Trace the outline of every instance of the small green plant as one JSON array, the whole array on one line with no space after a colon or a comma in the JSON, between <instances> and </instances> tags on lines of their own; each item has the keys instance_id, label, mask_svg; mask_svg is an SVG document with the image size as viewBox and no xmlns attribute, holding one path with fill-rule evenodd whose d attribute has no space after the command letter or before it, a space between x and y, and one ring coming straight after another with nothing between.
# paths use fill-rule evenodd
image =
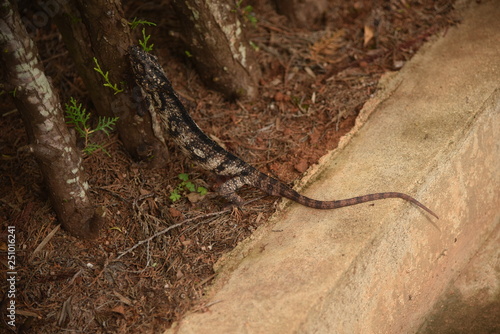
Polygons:
<instances>
[{"instance_id":1,"label":"small green plant","mask_svg":"<svg viewBox=\"0 0 500 334\"><path fill-rule=\"evenodd\" d=\"M258 45L251 41L249 41L250 46L256 51L259 51L259 49Z\"/></svg>"},{"instance_id":2,"label":"small green plant","mask_svg":"<svg viewBox=\"0 0 500 334\"><path fill-rule=\"evenodd\" d=\"M82 22L82 19L76 16L75 16L68 14L68 16L71 22L72 23L74 24Z\"/></svg>"},{"instance_id":3,"label":"small green plant","mask_svg":"<svg viewBox=\"0 0 500 334\"><path fill-rule=\"evenodd\" d=\"M123 90L123 89L118 88L117 85L117 84L112 85L109 79L109 71L107 71L104 73L99 64L96 58L94 57L93 59L96 65L96 67L94 67L94 70L99 73L103 77L105 81L104 85L105 87L109 87L114 90L114 94L116 94L124 91Z\"/></svg>"},{"instance_id":4,"label":"small green plant","mask_svg":"<svg viewBox=\"0 0 500 334\"><path fill-rule=\"evenodd\" d=\"M178 175L178 177L181 181L177 186L171 193L169 197L172 201L173 202L177 201L178 200L183 196L180 194L186 190L192 193L198 193L203 196L207 194L208 190L205 188L201 186L197 186L190 181L189 179L189 175L184 173L182 173Z\"/></svg>"},{"instance_id":5,"label":"small green plant","mask_svg":"<svg viewBox=\"0 0 500 334\"><path fill-rule=\"evenodd\" d=\"M145 52L150 52L153 48L154 44L152 44L148 46L147 44L149 39L150 39L151 35L146 35L145 30L145 28L142 29L143 40L139 40L139 43Z\"/></svg>"},{"instance_id":6,"label":"small green plant","mask_svg":"<svg viewBox=\"0 0 500 334\"><path fill-rule=\"evenodd\" d=\"M142 29L142 33L143 39L138 41L140 42L139 43L145 52L150 52L153 48L154 44L149 45L147 44L149 40L151 37L151 35L146 35L145 28ZM144 20L140 20L136 18L134 18L129 24L131 27L131 29L134 29L140 25L156 26L156 24L152 22Z\"/></svg>"},{"instance_id":7,"label":"small green plant","mask_svg":"<svg viewBox=\"0 0 500 334\"><path fill-rule=\"evenodd\" d=\"M239 11L244 18L254 26L258 23L258 19L256 18L255 13L252 6L250 5L249 5L242 7L242 4L243 0L238 0L236 4L236 10L234 11Z\"/></svg>"},{"instance_id":8,"label":"small green plant","mask_svg":"<svg viewBox=\"0 0 500 334\"><path fill-rule=\"evenodd\" d=\"M131 29L134 29L140 25L156 26L156 24L152 22L144 20L140 20L135 17L129 24L131 27Z\"/></svg>"},{"instance_id":9,"label":"small green plant","mask_svg":"<svg viewBox=\"0 0 500 334\"><path fill-rule=\"evenodd\" d=\"M0 96L4 95L5 94L12 94L13 97L16 97L16 93L17 87L16 87L11 91L9 91L5 90L6 86L5 84L1 83L0 84Z\"/></svg>"},{"instance_id":10,"label":"small green plant","mask_svg":"<svg viewBox=\"0 0 500 334\"><path fill-rule=\"evenodd\" d=\"M100 149L110 157L109 153L101 145L90 142L90 138L96 131L102 131L109 136L111 130L112 131L119 117L99 117L97 125L93 130L89 124L91 114L87 112L85 108L82 108L82 103L78 104L76 99L71 96L69 104L65 104L65 108L66 118L68 119L67 124L72 124L77 132L84 140L84 147L83 152L89 155Z\"/></svg>"},{"instance_id":11,"label":"small green plant","mask_svg":"<svg viewBox=\"0 0 500 334\"><path fill-rule=\"evenodd\" d=\"M300 109L301 112L306 113L309 109L311 104L303 103L304 99L294 95L292 95L291 98L291 102Z\"/></svg>"},{"instance_id":12,"label":"small green plant","mask_svg":"<svg viewBox=\"0 0 500 334\"><path fill-rule=\"evenodd\" d=\"M8 93L8 94L12 94L13 97L16 97L17 89L17 87L16 87L11 91L7 91L2 89L0 93L0 97L1 96ZM2 87L3 89L3 84Z\"/></svg>"}]
</instances>

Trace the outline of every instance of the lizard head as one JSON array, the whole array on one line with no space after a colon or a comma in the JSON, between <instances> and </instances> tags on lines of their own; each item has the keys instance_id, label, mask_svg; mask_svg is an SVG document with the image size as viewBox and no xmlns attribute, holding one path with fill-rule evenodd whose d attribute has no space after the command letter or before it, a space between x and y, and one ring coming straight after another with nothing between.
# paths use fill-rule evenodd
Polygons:
<instances>
[{"instance_id":1,"label":"lizard head","mask_svg":"<svg viewBox=\"0 0 500 334\"><path fill-rule=\"evenodd\" d=\"M145 90L151 92L161 87L166 80L166 76L159 62L157 57L144 51L138 46L131 46L129 49L129 54L131 66L137 83L140 86Z\"/></svg>"}]
</instances>

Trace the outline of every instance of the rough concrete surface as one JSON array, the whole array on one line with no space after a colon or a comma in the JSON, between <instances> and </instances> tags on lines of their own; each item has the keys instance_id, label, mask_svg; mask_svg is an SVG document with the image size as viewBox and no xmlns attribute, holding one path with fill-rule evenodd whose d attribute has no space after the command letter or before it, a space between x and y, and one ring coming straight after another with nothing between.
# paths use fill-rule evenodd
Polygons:
<instances>
[{"instance_id":1,"label":"rough concrete surface","mask_svg":"<svg viewBox=\"0 0 500 334\"><path fill-rule=\"evenodd\" d=\"M484 1L478 5L473 2L465 14L463 22L423 48L400 72L385 79L383 90L366 105L356 132L349 135L347 144L324 158L304 194L313 198L327 200L350 197L373 192L398 191L409 193L427 205L441 217L437 221L418 208L397 199L327 211L316 210L293 204L259 229L220 263L216 283L208 292L206 312L190 313L167 333L414 333L451 282L497 228L500 216L500 1Z\"/></svg>"},{"instance_id":2,"label":"rough concrete surface","mask_svg":"<svg viewBox=\"0 0 500 334\"><path fill-rule=\"evenodd\" d=\"M497 224L496 231L488 238L468 264L460 273L458 277L451 283L444 294L435 305L417 333L422 334L460 333L487 334L500 333L500 224Z\"/></svg>"}]
</instances>

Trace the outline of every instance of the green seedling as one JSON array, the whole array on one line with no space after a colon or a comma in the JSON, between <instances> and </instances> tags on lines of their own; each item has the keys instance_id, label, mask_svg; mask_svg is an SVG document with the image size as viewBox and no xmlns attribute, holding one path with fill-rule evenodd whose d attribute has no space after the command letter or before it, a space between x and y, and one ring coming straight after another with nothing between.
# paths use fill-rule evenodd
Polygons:
<instances>
[{"instance_id":1,"label":"green seedling","mask_svg":"<svg viewBox=\"0 0 500 334\"><path fill-rule=\"evenodd\" d=\"M93 59L96 65L96 67L94 67L94 70L100 74L104 79L105 81L104 85L105 87L109 87L114 90L114 94L116 94L124 91L123 90L123 89L118 88L117 84L112 85L109 79L109 71L104 72L101 68L96 58L94 57Z\"/></svg>"},{"instance_id":2,"label":"green seedling","mask_svg":"<svg viewBox=\"0 0 500 334\"><path fill-rule=\"evenodd\" d=\"M143 39L141 40L140 38L139 43L145 52L150 52L153 48L154 44L149 45L147 44L149 40L151 37L151 35L146 35L145 28L143 28L142 31ZM131 29L136 29L139 25L156 26L156 24L152 22L144 20L140 20L136 18L134 18L129 24L131 27Z\"/></svg>"},{"instance_id":3,"label":"green seedling","mask_svg":"<svg viewBox=\"0 0 500 334\"><path fill-rule=\"evenodd\" d=\"M134 29L140 25L156 26L156 24L152 22L144 20L140 20L135 17L129 24L131 27L131 29Z\"/></svg>"},{"instance_id":4,"label":"green seedling","mask_svg":"<svg viewBox=\"0 0 500 334\"><path fill-rule=\"evenodd\" d=\"M256 51L259 51L259 49L258 45L251 41L249 41L250 46Z\"/></svg>"},{"instance_id":5,"label":"green seedling","mask_svg":"<svg viewBox=\"0 0 500 334\"><path fill-rule=\"evenodd\" d=\"M65 112L67 120L66 124L72 124L75 130L84 140L84 147L83 152L88 155L90 155L99 149L109 156L111 155L101 145L90 141L91 136L98 131L102 131L109 136L110 132L116 124L118 117L99 117L97 125L93 130L89 123L91 114L87 112L85 108L82 108L82 103L78 104L76 99L71 96L69 104L65 104Z\"/></svg>"},{"instance_id":6,"label":"green seedling","mask_svg":"<svg viewBox=\"0 0 500 334\"><path fill-rule=\"evenodd\" d=\"M240 12L243 17L255 27L258 22L258 20L255 14L253 7L250 5L242 7L242 4L243 0L239 0L236 4L236 10L233 10Z\"/></svg>"},{"instance_id":7,"label":"green seedling","mask_svg":"<svg viewBox=\"0 0 500 334\"><path fill-rule=\"evenodd\" d=\"M190 181L189 179L189 175L184 173L182 173L178 175L178 177L181 181L177 186L171 193L169 198L174 202L177 201L182 198L181 194L187 190L188 191L192 193L198 193L203 196L207 194L208 190L205 188L201 186L197 186Z\"/></svg>"},{"instance_id":8,"label":"green seedling","mask_svg":"<svg viewBox=\"0 0 500 334\"><path fill-rule=\"evenodd\" d=\"M145 30L145 28L142 29L143 40L139 40L139 43L145 52L150 52L153 48L154 44L149 45L147 44L149 39L150 39L151 35L146 35Z\"/></svg>"}]
</instances>

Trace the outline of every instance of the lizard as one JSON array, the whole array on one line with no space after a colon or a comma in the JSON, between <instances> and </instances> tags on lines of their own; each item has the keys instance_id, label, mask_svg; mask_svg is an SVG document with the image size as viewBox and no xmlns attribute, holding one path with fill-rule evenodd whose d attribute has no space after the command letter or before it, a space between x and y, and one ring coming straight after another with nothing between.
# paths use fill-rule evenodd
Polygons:
<instances>
[{"instance_id":1,"label":"lizard","mask_svg":"<svg viewBox=\"0 0 500 334\"><path fill-rule=\"evenodd\" d=\"M284 183L260 171L224 148L204 133L189 114L172 86L156 56L144 51L139 46L133 46L129 48L130 62L135 81L139 89L139 95L134 97L143 103L142 107L148 109L152 115L154 121L164 134L168 135L183 152L190 159L203 168L213 172L219 176L230 177L218 188L218 193L231 202L239 206L244 203L243 199L237 194L237 190L246 185L258 188L271 196L281 196L308 207L319 209L334 209L389 198L399 198L412 203L437 218L435 213L410 195L398 192L381 192L345 199L326 201L315 200L300 194Z\"/></svg>"}]
</instances>

